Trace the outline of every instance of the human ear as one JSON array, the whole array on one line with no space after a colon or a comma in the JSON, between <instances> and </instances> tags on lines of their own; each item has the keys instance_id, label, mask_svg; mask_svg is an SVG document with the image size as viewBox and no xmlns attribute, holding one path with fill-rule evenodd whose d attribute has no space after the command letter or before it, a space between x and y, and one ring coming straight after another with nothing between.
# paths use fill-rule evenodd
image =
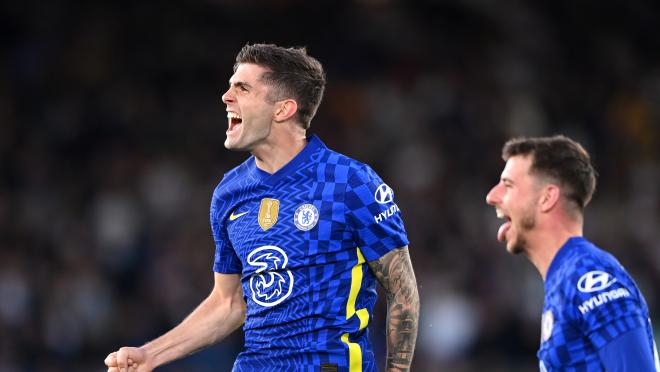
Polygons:
<instances>
[{"instance_id":1,"label":"human ear","mask_svg":"<svg viewBox=\"0 0 660 372\"><path fill-rule=\"evenodd\" d=\"M553 184L549 184L544 186L541 192L541 196L539 200L539 204L541 212L545 213L553 209L557 204L559 200L560 196L560 190L558 186Z\"/></svg>"},{"instance_id":2,"label":"human ear","mask_svg":"<svg viewBox=\"0 0 660 372\"><path fill-rule=\"evenodd\" d=\"M296 114L297 110L297 101L290 99L288 99L283 101L279 101L276 105L276 109L274 115L274 120L277 122L282 122L290 119Z\"/></svg>"}]
</instances>

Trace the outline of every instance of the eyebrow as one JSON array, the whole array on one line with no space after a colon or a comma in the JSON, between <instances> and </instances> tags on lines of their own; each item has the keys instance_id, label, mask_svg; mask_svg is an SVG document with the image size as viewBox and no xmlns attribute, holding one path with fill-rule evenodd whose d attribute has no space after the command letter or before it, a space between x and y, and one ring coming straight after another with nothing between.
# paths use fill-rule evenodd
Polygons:
<instances>
[{"instance_id":1,"label":"eyebrow","mask_svg":"<svg viewBox=\"0 0 660 372\"><path fill-rule=\"evenodd\" d=\"M252 86L249 84L245 82L240 81L232 82L230 79L229 84L230 86L237 87L251 88Z\"/></svg>"}]
</instances>

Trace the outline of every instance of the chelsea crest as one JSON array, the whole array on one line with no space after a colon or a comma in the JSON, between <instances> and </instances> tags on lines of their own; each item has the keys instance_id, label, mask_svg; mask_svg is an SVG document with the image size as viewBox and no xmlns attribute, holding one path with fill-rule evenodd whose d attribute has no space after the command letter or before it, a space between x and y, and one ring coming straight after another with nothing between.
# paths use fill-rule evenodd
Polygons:
<instances>
[{"instance_id":1,"label":"chelsea crest","mask_svg":"<svg viewBox=\"0 0 660 372\"><path fill-rule=\"evenodd\" d=\"M296 209L294 216L294 223L299 230L306 231L310 230L315 227L318 221L319 217L319 212L317 208L312 204L303 204Z\"/></svg>"}]
</instances>

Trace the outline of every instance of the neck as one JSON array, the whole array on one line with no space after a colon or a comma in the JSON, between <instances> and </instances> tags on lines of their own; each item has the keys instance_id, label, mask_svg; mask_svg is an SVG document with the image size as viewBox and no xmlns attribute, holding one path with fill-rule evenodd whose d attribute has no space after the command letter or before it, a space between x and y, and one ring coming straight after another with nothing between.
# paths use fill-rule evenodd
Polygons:
<instances>
[{"instance_id":1,"label":"neck","mask_svg":"<svg viewBox=\"0 0 660 372\"><path fill-rule=\"evenodd\" d=\"M303 150L307 143L306 134L305 130L298 125L294 125L293 128L280 129L280 130L274 128L271 132L269 140L251 151L256 160L256 167L271 174L276 172L283 167L299 153Z\"/></svg>"},{"instance_id":2,"label":"neck","mask_svg":"<svg viewBox=\"0 0 660 372\"><path fill-rule=\"evenodd\" d=\"M549 267L560 248L572 237L581 236L583 235L582 223L576 223L573 222L564 224L556 224L547 228L539 227L529 234L527 238L527 247L525 254L539 272L544 281L545 281Z\"/></svg>"}]
</instances>

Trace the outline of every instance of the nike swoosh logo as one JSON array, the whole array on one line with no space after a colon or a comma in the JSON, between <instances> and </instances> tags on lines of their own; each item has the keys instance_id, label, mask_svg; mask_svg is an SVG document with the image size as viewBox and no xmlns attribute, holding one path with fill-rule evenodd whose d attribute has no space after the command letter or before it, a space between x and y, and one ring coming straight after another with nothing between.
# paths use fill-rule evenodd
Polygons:
<instances>
[{"instance_id":1,"label":"nike swoosh logo","mask_svg":"<svg viewBox=\"0 0 660 372\"><path fill-rule=\"evenodd\" d=\"M246 214L250 212L245 212L237 214L236 215L232 212L229 217L229 220L232 221L233 221Z\"/></svg>"}]
</instances>

